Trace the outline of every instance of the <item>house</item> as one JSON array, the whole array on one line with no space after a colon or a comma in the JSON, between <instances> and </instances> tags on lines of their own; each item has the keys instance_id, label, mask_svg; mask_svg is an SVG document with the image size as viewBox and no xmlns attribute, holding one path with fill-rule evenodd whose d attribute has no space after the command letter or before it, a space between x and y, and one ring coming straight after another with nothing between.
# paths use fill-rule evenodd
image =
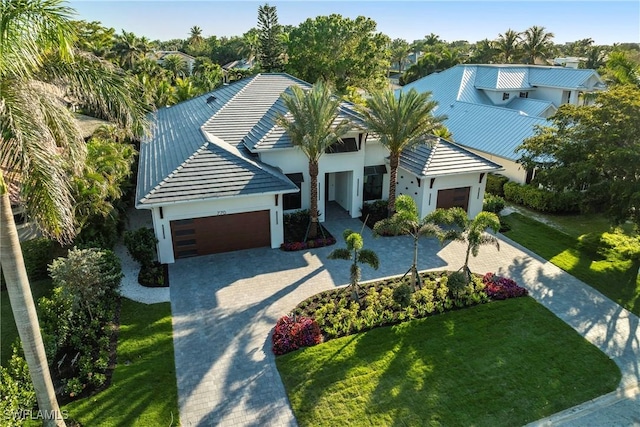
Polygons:
<instances>
[{"instance_id":1,"label":"house","mask_svg":"<svg viewBox=\"0 0 640 427\"><path fill-rule=\"evenodd\" d=\"M173 263L177 258L265 246L276 248L283 242L283 213L309 207L310 182L307 157L293 145L287 133L275 123L277 116L289 114L280 95L294 85L307 89L312 85L286 74L275 73L254 75L176 105L160 109L155 113L153 134L141 144L135 208L151 210L155 233L158 240L158 258L161 263ZM472 217L481 210L487 173L498 170L500 166L453 143L435 139L433 143L403 154L398 172L398 193L410 194L416 199L423 215L438 207L463 206ZM318 185L320 220L324 222L327 203L335 203L356 219L364 202L389 197L388 150L364 130L358 114L349 102L341 102L339 117L351 120L355 126L339 143L329 148L319 161Z\"/></svg>"},{"instance_id":2,"label":"house","mask_svg":"<svg viewBox=\"0 0 640 427\"><path fill-rule=\"evenodd\" d=\"M547 119L555 113L560 105L566 104L581 105L589 100L584 95L605 89L604 83L595 70L546 66L524 65L475 65L461 64L441 72L432 74L404 86L401 90L407 91L413 88L420 92L430 91L438 106L433 113L449 117L444 123L451 133L456 143L503 166L502 174L517 182L529 182L534 172L525 170L517 161L520 157L516 150L523 140L533 135L536 127L548 125Z\"/></svg>"},{"instance_id":3,"label":"house","mask_svg":"<svg viewBox=\"0 0 640 427\"><path fill-rule=\"evenodd\" d=\"M160 65L163 66L165 59L170 56L177 56L181 58L185 62L187 66L188 74L191 75L193 71L194 64L197 59L183 52L177 51L156 51L151 54L153 59Z\"/></svg>"}]
</instances>

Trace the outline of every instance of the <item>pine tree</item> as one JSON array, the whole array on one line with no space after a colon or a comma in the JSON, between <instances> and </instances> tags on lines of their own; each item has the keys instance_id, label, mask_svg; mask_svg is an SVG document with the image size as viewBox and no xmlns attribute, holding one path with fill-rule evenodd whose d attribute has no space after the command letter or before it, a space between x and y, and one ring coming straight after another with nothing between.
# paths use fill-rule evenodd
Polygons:
<instances>
[{"instance_id":1,"label":"pine tree","mask_svg":"<svg viewBox=\"0 0 640 427\"><path fill-rule=\"evenodd\" d=\"M284 47L281 41L282 28L278 23L276 7L266 4L258 7L258 25L259 35L258 56L262 69L266 72L277 72L282 71L283 65Z\"/></svg>"}]
</instances>

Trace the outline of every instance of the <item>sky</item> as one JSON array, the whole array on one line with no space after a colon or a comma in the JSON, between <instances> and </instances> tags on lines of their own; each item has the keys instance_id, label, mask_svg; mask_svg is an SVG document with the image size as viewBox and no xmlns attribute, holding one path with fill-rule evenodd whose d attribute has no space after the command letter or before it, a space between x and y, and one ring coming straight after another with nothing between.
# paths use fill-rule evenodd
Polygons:
<instances>
[{"instance_id":1,"label":"sky","mask_svg":"<svg viewBox=\"0 0 640 427\"><path fill-rule=\"evenodd\" d=\"M613 1L581 0L539 0L535 1L517 0L506 1L484 0L464 1L450 0L428 1L269 1L269 5L276 6L280 25L297 25L309 18L336 13L352 18L362 15L373 19L378 25L377 30L393 38L402 38L410 42L433 32L445 41L466 40L472 43L484 39L494 39L509 28L522 32L533 25L542 26L555 35L554 42L559 44L589 38L599 45L609 45L619 42L640 42L640 0ZM99 21L106 27L113 27L118 33L123 29L152 40L187 39L190 27L199 26L205 36L238 36L257 25L257 9L263 2L238 0L234 1L173 1L153 0L131 1L95 0L76 0L67 3L77 12L76 19Z\"/></svg>"}]
</instances>

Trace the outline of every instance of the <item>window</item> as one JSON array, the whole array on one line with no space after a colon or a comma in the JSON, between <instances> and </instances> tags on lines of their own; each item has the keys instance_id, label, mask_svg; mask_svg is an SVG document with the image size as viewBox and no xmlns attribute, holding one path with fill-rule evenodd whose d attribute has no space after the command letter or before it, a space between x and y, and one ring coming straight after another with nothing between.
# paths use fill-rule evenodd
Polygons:
<instances>
[{"instance_id":1,"label":"window","mask_svg":"<svg viewBox=\"0 0 640 427\"><path fill-rule=\"evenodd\" d=\"M302 200L301 195L301 184L303 181L303 173L294 173L292 174L285 174L300 190L295 193L283 194L283 210L287 210L300 209L302 206L301 202Z\"/></svg>"},{"instance_id":2,"label":"window","mask_svg":"<svg viewBox=\"0 0 640 427\"><path fill-rule=\"evenodd\" d=\"M529 93L527 92L520 92L519 95L520 98L528 98Z\"/></svg>"},{"instance_id":3,"label":"window","mask_svg":"<svg viewBox=\"0 0 640 427\"><path fill-rule=\"evenodd\" d=\"M363 197L363 201L377 200L382 199L383 177L387 172L385 165L379 165L375 166L368 166L364 168Z\"/></svg>"},{"instance_id":4,"label":"window","mask_svg":"<svg viewBox=\"0 0 640 427\"><path fill-rule=\"evenodd\" d=\"M350 152L354 152L358 151L358 146L357 142L355 138L343 138L342 140L337 142L333 144L324 151L328 154L341 153Z\"/></svg>"},{"instance_id":5,"label":"window","mask_svg":"<svg viewBox=\"0 0 640 427\"><path fill-rule=\"evenodd\" d=\"M510 95L509 93L503 93L502 100L507 100L509 99Z\"/></svg>"}]
</instances>

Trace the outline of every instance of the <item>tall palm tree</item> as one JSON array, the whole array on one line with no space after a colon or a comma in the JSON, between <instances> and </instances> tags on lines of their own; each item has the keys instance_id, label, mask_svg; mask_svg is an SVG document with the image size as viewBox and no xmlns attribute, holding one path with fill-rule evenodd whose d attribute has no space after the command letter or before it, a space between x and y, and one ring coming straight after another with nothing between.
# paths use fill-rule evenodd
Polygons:
<instances>
[{"instance_id":1,"label":"tall palm tree","mask_svg":"<svg viewBox=\"0 0 640 427\"><path fill-rule=\"evenodd\" d=\"M434 129L439 128L446 116L433 116L433 110L437 107L437 102L430 99L431 92L418 93L414 88L407 92L400 92L397 97L392 90L374 92L368 102L366 107L358 107L363 117L365 126L370 133L377 135L380 141L390 152L390 180L388 204L388 216L392 216L395 210L397 172L400 156L403 150L413 148L418 145L427 143L431 139L427 137L433 133Z\"/></svg>"},{"instance_id":2,"label":"tall palm tree","mask_svg":"<svg viewBox=\"0 0 640 427\"><path fill-rule=\"evenodd\" d=\"M36 394L39 409L45 413L58 415L57 419L45 419L45 426L64 426L51 380L35 308L13 217L7 187L8 182L18 183L27 213L45 234L62 242L70 242L75 231L69 173L79 173L83 165L86 147L72 113L67 108L61 97L73 98L84 108L116 122L131 133L140 132L145 128L143 105L138 101L138 89L109 64L88 53L74 52L75 29L71 22L72 9L62 5L59 0L0 0L0 121L0 260L14 316Z\"/></svg>"},{"instance_id":3,"label":"tall palm tree","mask_svg":"<svg viewBox=\"0 0 640 427\"><path fill-rule=\"evenodd\" d=\"M401 74L403 70L403 66L406 59L410 51L410 47L409 43L405 40L400 38L395 38L391 43L390 48L391 58L391 62L398 65L398 72Z\"/></svg>"},{"instance_id":4,"label":"tall palm tree","mask_svg":"<svg viewBox=\"0 0 640 427\"><path fill-rule=\"evenodd\" d=\"M530 64L535 64L535 59L540 59L545 60L551 56L554 48L553 42L554 34L550 32L546 32L544 27L533 26L523 32L521 46L525 60Z\"/></svg>"},{"instance_id":5,"label":"tall palm tree","mask_svg":"<svg viewBox=\"0 0 640 427\"><path fill-rule=\"evenodd\" d=\"M144 57L139 38L132 32L128 32L122 29L122 34L117 34L115 37L115 43L113 49L115 55L118 60L118 64L125 69L132 70L137 62Z\"/></svg>"},{"instance_id":6,"label":"tall palm tree","mask_svg":"<svg viewBox=\"0 0 640 427\"><path fill-rule=\"evenodd\" d=\"M480 247L484 245L493 245L499 250L499 240L494 236L485 232L488 228L496 234L500 227L500 222L499 218L496 214L486 211L480 212L474 219L469 219L467 213L464 209L457 207L447 209L438 208L424 219L433 223L449 226L445 232L440 235L442 241L456 240L467 244L464 265L460 268L464 271L467 282L471 279L471 273L468 266L469 264L470 255L477 256L479 252Z\"/></svg>"},{"instance_id":7,"label":"tall palm tree","mask_svg":"<svg viewBox=\"0 0 640 427\"><path fill-rule=\"evenodd\" d=\"M188 41L188 43L194 46L198 46L204 43L204 39L202 35L202 29L198 26L193 26L190 30L190 35Z\"/></svg>"},{"instance_id":8,"label":"tall palm tree","mask_svg":"<svg viewBox=\"0 0 640 427\"><path fill-rule=\"evenodd\" d=\"M497 50L502 56L502 60L506 63L510 63L514 60L519 49L519 45L521 37L521 33L518 32L511 29L509 29L503 34L499 34L498 38L494 45Z\"/></svg>"},{"instance_id":9,"label":"tall palm tree","mask_svg":"<svg viewBox=\"0 0 640 427\"><path fill-rule=\"evenodd\" d=\"M300 149L308 159L308 166L310 178L310 224L308 237L316 238L318 230L318 187L319 159L328 147L335 143L351 129L351 124L347 119L338 120L340 100L333 96L328 86L321 82L317 82L310 90L304 90L297 86L292 86L281 96L289 112L286 116L279 115L277 122L290 136L292 144Z\"/></svg>"}]
</instances>

